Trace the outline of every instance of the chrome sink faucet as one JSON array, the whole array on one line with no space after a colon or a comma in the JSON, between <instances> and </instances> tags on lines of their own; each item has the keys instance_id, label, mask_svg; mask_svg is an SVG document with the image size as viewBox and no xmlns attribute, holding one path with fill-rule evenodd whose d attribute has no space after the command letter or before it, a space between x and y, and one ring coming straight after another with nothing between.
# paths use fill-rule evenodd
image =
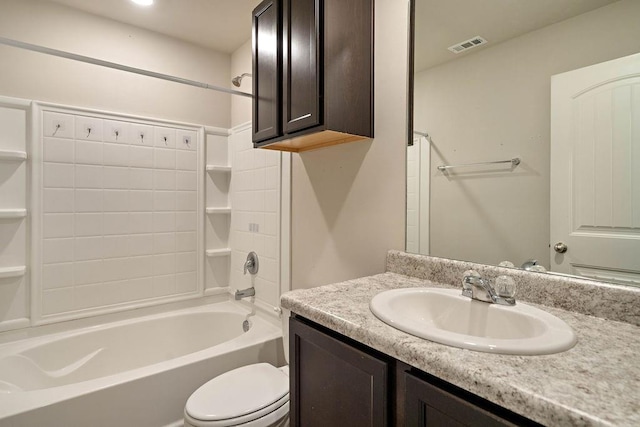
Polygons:
<instances>
[{"instance_id":1,"label":"chrome sink faucet","mask_svg":"<svg viewBox=\"0 0 640 427\"><path fill-rule=\"evenodd\" d=\"M462 285L463 286L462 295L478 301L503 305L513 306L516 302L514 297L515 293L515 286L501 286L499 287L502 292L498 293L491 284L489 280L478 276L471 275L467 275L463 277ZM511 278L504 276L500 276L500 278L508 279L512 282Z\"/></svg>"}]
</instances>

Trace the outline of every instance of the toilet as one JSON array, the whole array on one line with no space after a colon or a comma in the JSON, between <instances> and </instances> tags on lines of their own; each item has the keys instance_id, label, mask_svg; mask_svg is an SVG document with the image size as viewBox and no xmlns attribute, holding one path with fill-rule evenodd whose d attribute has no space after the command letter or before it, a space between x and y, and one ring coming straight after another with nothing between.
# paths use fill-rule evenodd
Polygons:
<instances>
[{"instance_id":1,"label":"toilet","mask_svg":"<svg viewBox=\"0 0 640 427\"><path fill-rule=\"evenodd\" d=\"M224 373L214 378L203 385L192 394L187 401L184 412L184 427L228 427L242 425L242 427L287 427L289 423L289 367L285 366L278 368L267 363L259 363L241 367ZM283 332L283 341L285 358L288 364L288 312L282 314Z\"/></svg>"}]
</instances>

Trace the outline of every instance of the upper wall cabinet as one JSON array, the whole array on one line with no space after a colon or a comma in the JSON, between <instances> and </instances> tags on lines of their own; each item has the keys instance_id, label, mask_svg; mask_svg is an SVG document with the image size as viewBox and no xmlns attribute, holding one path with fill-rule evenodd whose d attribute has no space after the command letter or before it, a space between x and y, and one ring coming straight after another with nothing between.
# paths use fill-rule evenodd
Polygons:
<instances>
[{"instance_id":1,"label":"upper wall cabinet","mask_svg":"<svg viewBox=\"0 0 640 427\"><path fill-rule=\"evenodd\" d=\"M253 147L299 152L373 137L373 0L265 0L253 11Z\"/></svg>"}]
</instances>

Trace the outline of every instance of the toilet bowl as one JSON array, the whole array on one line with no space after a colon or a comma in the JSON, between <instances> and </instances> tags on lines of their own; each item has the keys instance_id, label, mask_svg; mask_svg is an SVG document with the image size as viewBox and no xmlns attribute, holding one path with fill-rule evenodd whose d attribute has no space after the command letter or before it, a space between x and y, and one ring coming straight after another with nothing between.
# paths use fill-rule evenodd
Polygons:
<instances>
[{"instance_id":1,"label":"toilet bowl","mask_svg":"<svg viewBox=\"0 0 640 427\"><path fill-rule=\"evenodd\" d=\"M284 427L289 425L289 367L285 366L278 368L267 363L259 363L241 367L224 373L214 378L203 385L192 394L187 401L184 412L184 427L229 427L233 426L252 427ZM289 312L282 314L283 332L283 342L285 358L288 364L288 326Z\"/></svg>"}]
</instances>

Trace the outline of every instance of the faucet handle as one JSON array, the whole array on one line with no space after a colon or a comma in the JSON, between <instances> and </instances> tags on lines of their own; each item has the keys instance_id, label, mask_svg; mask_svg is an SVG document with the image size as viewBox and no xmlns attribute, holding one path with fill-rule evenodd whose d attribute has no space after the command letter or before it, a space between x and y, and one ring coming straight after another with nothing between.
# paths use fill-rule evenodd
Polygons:
<instances>
[{"instance_id":1,"label":"faucet handle","mask_svg":"<svg viewBox=\"0 0 640 427\"><path fill-rule=\"evenodd\" d=\"M253 275L257 274L258 273L259 265L258 255L253 251L247 255L247 258L244 264L244 274L246 275L247 271Z\"/></svg>"},{"instance_id":2,"label":"faucet handle","mask_svg":"<svg viewBox=\"0 0 640 427\"><path fill-rule=\"evenodd\" d=\"M472 285L471 280L472 282L474 277L480 279L481 275L476 271L471 269L466 271L463 274L462 284L463 292L466 291L471 292Z\"/></svg>"},{"instance_id":3,"label":"faucet handle","mask_svg":"<svg viewBox=\"0 0 640 427\"><path fill-rule=\"evenodd\" d=\"M515 282L512 277L503 275L496 278L494 288L497 295L503 298L514 298L517 290Z\"/></svg>"}]
</instances>

